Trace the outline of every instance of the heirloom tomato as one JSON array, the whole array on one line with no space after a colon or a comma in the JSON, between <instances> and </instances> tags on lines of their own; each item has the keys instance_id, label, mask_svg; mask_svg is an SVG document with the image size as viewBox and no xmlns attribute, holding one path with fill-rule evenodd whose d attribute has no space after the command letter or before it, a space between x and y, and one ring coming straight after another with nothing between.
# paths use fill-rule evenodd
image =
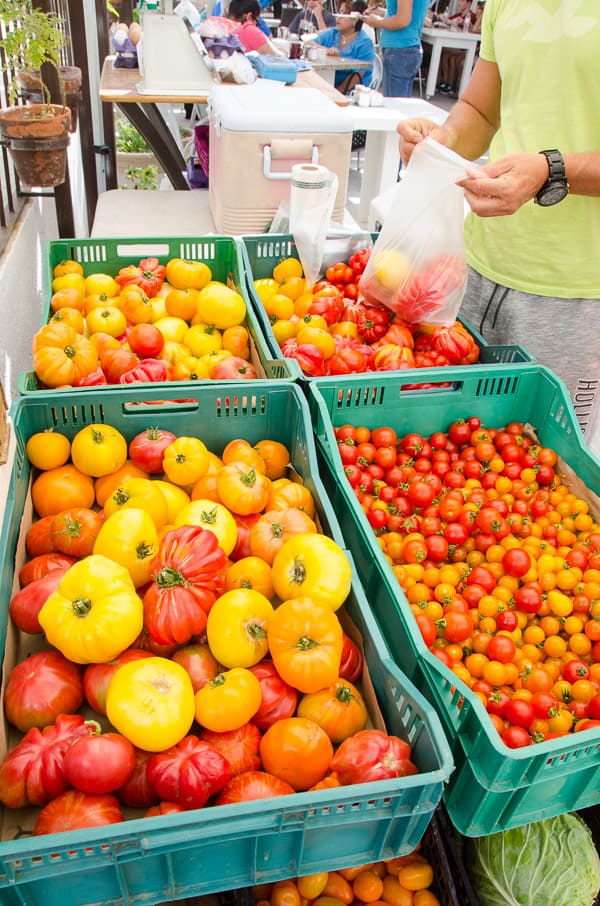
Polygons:
<instances>
[{"instance_id":1,"label":"heirloom tomato","mask_svg":"<svg viewBox=\"0 0 600 906\"><path fill-rule=\"evenodd\" d=\"M66 508L73 506L91 507L95 501L94 483L92 478L71 464L68 463L62 466L42 472L33 482L31 489L31 495L34 508L37 514L41 517L57 514Z\"/></svg>"},{"instance_id":2,"label":"heirloom tomato","mask_svg":"<svg viewBox=\"0 0 600 906\"><path fill-rule=\"evenodd\" d=\"M276 593L283 600L298 597L309 597L316 602L324 604L336 611L345 601L350 591L352 576L351 566L345 553L334 540L320 533L299 533L288 539L276 555L273 562L273 580Z\"/></svg>"},{"instance_id":3,"label":"heirloom tomato","mask_svg":"<svg viewBox=\"0 0 600 906\"><path fill-rule=\"evenodd\" d=\"M260 557L269 564L272 565L276 555L287 540L294 535L301 533L317 533L317 527L313 520L303 511L294 507L283 510L270 510L261 514L254 526L250 529L249 544L252 555Z\"/></svg>"},{"instance_id":4,"label":"heirloom tomato","mask_svg":"<svg viewBox=\"0 0 600 906\"><path fill-rule=\"evenodd\" d=\"M296 709L298 698L297 690L284 681L277 671L272 661L266 658L249 668L259 680L261 687L261 705L251 721L260 729L264 731L279 719L292 717Z\"/></svg>"},{"instance_id":5,"label":"heirloom tomato","mask_svg":"<svg viewBox=\"0 0 600 906\"><path fill-rule=\"evenodd\" d=\"M233 513L243 516L261 512L266 505L269 495L271 481L253 467L248 467L242 462L233 461L223 466L216 474L216 488L221 502Z\"/></svg>"},{"instance_id":6,"label":"heirloom tomato","mask_svg":"<svg viewBox=\"0 0 600 906\"><path fill-rule=\"evenodd\" d=\"M362 730L342 742L331 761L331 770L336 773L342 784L350 784L390 779L416 774L418 770L411 760L411 749L408 743L395 736L388 736L385 732L378 730Z\"/></svg>"},{"instance_id":7,"label":"heirloom tomato","mask_svg":"<svg viewBox=\"0 0 600 906\"><path fill-rule=\"evenodd\" d=\"M140 360L136 354L122 346L114 347L109 347L100 352L100 364L108 383L114 384L119 383L121 376L138 365Z\"/></svg>"},{"instance_id":8,"label":"heirloom tomato","mask_svg":"<svg viewBox=\"0 0 600 906\"><path fill-rule=\"evenodd\" d=\"M96 724L90 727L90 733L75 740L66 752L64 763L64 771L67 778L74 787L82 792L99 794L112 792L127 782L133 772L136 760L134 747L123 735L112 732L102 733L100 726Z\"/></svg>"},{"instance_id":9,"label":"heirloom tomato","mask_svg":"<svg viewBox=\"0 0 600 906\"><path fill-rule=\"evenodd\" d=\"M169 445L176 440L176 434L163 429L152 427L136 435L129 444L128 452L130 460L139 468L148 473L162 473L164 452Z\"/></svg>"},{"instance_id":10,"label":"heirloom tomato","mask_svg":"<svg viewBox=\"0 0 600 906\"><path fill-rule=\"evenodd\" d=\"M50 429L43 431L37 432L30 436L26 444L26 454L31 464L35 467L44 470L60 467L66 463L70 455L70 441L66 436Z\"/></svg>"},{"instance_id":11,"label":"heirloom tomato","mask_svg":"<svg viewBox=\"0 0 600 906\"><path fill-rule=\"evenodd\" d=\"M146 584L150 577L150 566L158 548L158 537L156 527L149 513L142 509L124 508L116 511L107 517L100 529L93 547L93 553L102 555L118 563L126 568L136 588Z\"/></svg>"},{"instance_id":12,"label":"heirloom tomato","mask_svg":"<svg viewBox=\"0 0 600 906\"><path fill-rule=\"evenodd\" d=\"M148 296L137 285L132 285L123 289L118 300L119 306L127 321L133 326L128 333L128 340L131 350L136 354L144 357L147 353L147 342L150 338L151 348L156 350L150 354L158 354L164 343L164 336L153 326L151 333L143 329L154 319L154 309ZM129 340L133 336L133 343ZM135 328L143 328L139 330Z\"/></svg>"},{"instance_id":13,"label":"heirloom tomato","mask_svg":"<svg viewBox=\"0 0 600 906\"><path fill-rule=\"evenodd\" d=\"M163 459L163 469L168 479L175 484L181 486L192 485L207 471L209 462L207 446L198 438L186 436L180 436L165 448Z\"/></svg>"},{"instance_id":14,"label":"heirloom tomato","mask_svg":"<svg viewBox=\"0 0 600 906\"><path fill-rule=\"evenodd\" d=\"M307 790L322 779L328 772L333 755L333 746L327 734L314 721L301 717L292 717L277 721L264 733L260 746L260 753L264 770L287 782L297 791Z\"/></svg>"},{"instance_id":15,"label":"heirloom tomato","mask_svg":"<svg viewBox=\"0 0 600 906\"><path fill-rule=\"evenodd\" d=\"M203 322L213 324L219 331L242 323L246 316L246 306L243 298L238 292L219 282L212 282L200 290L198 297L198 314Z\"/></svg>"},{"instance_id":16,"label":"heirloom tomato","mask_svg":"<svg viewBox=\"0 0 600 906\"><path fill-rule=\"evenodd\" d=\"M311 491L308 487L296 481L283 477L272 482L266 510L282 510L294 507L303 510L309 517L314 518L315 514L315 506Z\"/></svg>"},{"instance_id":17,"label":"heirloom tomato","mask_svg":"<svg viewBox=\"0 0 600 906\"><path fill-rule=\"evenodd\" d=\"M114 794L121 804L133 808L147 808L158 805L160 798L148 780L147 771L148 763L154 753L135 748L135 766L129 778L122 786L115 790Z\"/></svg>"},{"instance_id":18,"label":"heirloom tomato","mask_svg":"<svg viewBox=\"0 0 600 906\"><path fill-rule=\"evenodd\" d=\"M8 754L0 766L0 801L9 808L19 808L32 805L37 806L43 805L67 789L69 784L63 772L64 757L68 748L77 737L87 734L88 729L83 717L77 714L69 715L60 714L56 719L55 723L45 727L41 730L35 727L31 728L17 745Z\"/></svg>"},{"instance_id":19,"label":"heirloom tomato","mask_svg":"<svg viewBox=\"0 0 600 906\"><path fill-rule=\"evenodd\" d=\"M167 481L160 479L153 479L154 483L160 490L163 494L167 503L167 524L170 525L174 524L175 519L180 510L190 501L190 495L182 488Z\"/></svg>"},{"instance_id":20,"label":"heirloom tomato","mask_svg":"<svg viewBox=\"0 0 600 906\"><path fill-rule=\"evenodd\" d=\"M71 566L61 579L57 590L51 594L39 612L38 618L49 642L73 662L81 664L106 662L114 658L130 645L139 634L143 624L143 607L127 569L103 556L93 554Z\"/></svg>"},{"instance_id":21,"label":"heirloom tomato","mask_svg":"<svg viewBox=\"0 0 600 906\"><path fill-rule=\"evenodd\" d=\"M295 792L294 788L287 782L267 772L256 770L249 770L232 777L216 798L215 805L220 805L264 799L269 799L275 796L288 795Z\"/></svg>"},{"instance_id":22,"label":"heirloom tomato","mask_svg":"<svg viewBox=\"0 0 600 906\"><path fill-rule=\"evenodd\" d=\"M124 820L118 801L112 794L90 794L75 790L68 790L56 797L43 808L38 815L34 826L33 835L40 835L51 834L107 825L118 823Z\"/></svg>"},{"instance_id":23,"label":"heirloom tomato","mask_svg":"<svg viewBox=\"0 0 600 906\"><path fill-rule=\"evenodd\" d=\"M361 694L356 687L347 681L339 678L333 685L313 693L304 695L299 702L296 716L308 718L314 721L323 729L334 744L340 743L345 739L364 729L368 719L367 709Z\"/></svg>"},{"instance_id":24,"label":"heirloom tomato","mask_svg":"<svg viewBox=\"0 0 600 906\"><path fill-rule=\"evenodd\" d=\"M102 332L114 337L118 338L124 333L127 326L127 321L122 311L114 305L110 305L103 307L97 307L88 312L86 319L86 324L90 333Z\"/></svg>"},{"instance_id":25,"label":"heirloom tomato","mask_svg":"<svg viewBox=\"0 0 600 906\"><path fill-rule=\"evenodd\" d=\"M214 380L236 380L240 379L253 380L258 377L258 372L252 364L241 357L229 353L216 362L210 370L210 377Z\"/></svg>"},{"instance_id":26,"label":"heirloom tomato","mask_svg":"<svg viewBox=\"0 0 600 906\"><path fill-rule=\"evenodd\" d=\"M151 324L145 323L137 323L127 332L127 341L132 352L142 358L154 358L158 357L164 346L165 341L163 336L158 329Z\"/></svg>"},{"instance_id":27,"label":"heirloom tomato","mask_svg":"<svg viewBox=\"0 0 600 906\"><path fill-rule=\"evenodd\" d=\"M230 766L232 776L251 770L259 770L261 766L259 750L262 733L253 721L233 730L216 732L205 728L200 732L200 739L208 742L225 757Z\"/></svg>"},{"instance_id":28,"label":"heirloom tomato","mask_svg":"<svg viewBox=\"0 0 600 906\"><path fill-rule=\"evenodd\" d=\"M21 567L18 577L20 585L22 589L35 580L43 578L52 571L57 570L65 570L75 562L76 558L54 552L50 552L35 556Z\"/></svg>"},{"instance_id":29,"label":"heirloom tomato","mask_svg":"<svg viewBox=\"0 0 600 906\"><path fill-rule=\"evenodd\" d=\"M137 285L151 298L157 295L161 288L164 281L166 272L165 267L154 257L149 257L141 260L137 266L132 264L120 269L118 274L115 279L118 284L123 287L133 284Z\"/></svg>"},{"instance_id":30,"label":"heirloom tomato","mask_svg":"<svg viewBox=\"0 0 600 906\"><path fill-rule=\"evenodd\" d=\"M208 681L214 679L219 671L219 664L206 643L194 643L178 649L172 656L172 660L184 667L191 679L194 693L204 686Z\"/></svg>"},{"instance_id":31,"label":"heirloom tomato","mask_svg":"<svg viewBox=\"0 0 600 906\"><path fill-rule=\"evenodd\" d=\"M235 730L250 721L261 705L261 689L259 681L253 673L246 668L235 667L218 674L195 694L195 714L197 722L203 727L216 732Z\"/></svg>"},{"instance_id":32,"label":"heirloom tomato","mask_svg":"<svg viewBox=\"0 0 600 906\"><path fill-rule=\"evenodd\" d=\"M225 591L232 591L238 589L244 589L258 591L270 601L274 594L272 579L272 571L270 565L260 557L250 556L240 558L228 566L225 573Z\"/></svg>"},{"instance_id":33,"label":"heirloom tomato","mask_svg":"<svg viewBox=\"0 0 600 906\"><path fill-rule=\"evenodd\" d=\"M127 458L127 443L121 432L109 425L99 424L91 424L80 430L73 439L71 445L71 458L73 465L83 473L96 478L104 476L114 472L123 466Z\"/></svg>"},{"instance_id":34,"label":"heirloom tomato","mask_svg":"<svg viewBox=\"0 0 600 906\"><path fill-rule=\"evenodd\" d=\"M159 486L153 481L147 478L130 478L119 485L106 500L104 504L104 512L108 518L117 512L129 509L140 509L148 513L157 530L166 524L168 509L166 500Z\"/></svg>"},{"instance_id":35,"label":"heirloom tomato","mask_svg":"<svg viewBox=\"0 0 600 906\"><path fill-rule=\"evenodd\" d=\"M130 459L127 459L121 468L100 478L97 478L94 483L96 500L98 506L103 507L106 501L119 486L130 478L148 478L148 473L144 471L133 463Z\"/></svg>"},{"instance_id":36,"label":"heirloom tomato","mask_svg":"<svg viewBox=\"0 0 600 906\"><path fill-rule=\"evenodd\" d=\"M272 481L284 476L290 463L290 453L287 447L282 443L278 441L265 438L258 441L254 446L254 448L265 462L267 477Z\"/></svg>"},{"instance_id":37,"label":"heirloom tomato","mask_svg":"<svg viewBox=\"0 0 600 906\"><path fill-rule=\"evenodd\" d=\"M189 288L200 290L204 288L212 279L212 273L210 267L203 262L190 260L181 258L171 258L166 265L166 279L168 283L176 289L182 290Z\"/></svg>"},{"instance_id":38,"label":"heirloom tomato","mask_svg":"<svg viewBox=\"0 0 600 906\"><path fill-rule=\"evenodd\" d=\"M243 463L249 468L253 468L258 472L266 474L266 464L259 451L248 442L242 438L236 438L227 443L222 452L222 465L226 465L235 462L239 462Z\"/></svg>"},{"instance_id":39,"label":"heirloom tomato","mask_svg":"<svg viewBox=\"0 0 600 906\"><path fill-rule=\"evenodd\" d=\"M358 681L362 674L364 663L364 656L359 646L344 632L340 669L340 677L354 683Z\"/></svg>"},{"instance_id":40,"label":"heirloom tomato","mask_svg":"<svg viewBox=\"0 0 600 906\"><path fill-rule=\"evenodd\" d=\"M22 631L31 634L41 634L43 631L38 618L39 612L52 592L56 591L62 577L72 563L68 563L61 567L50 571L42 577L31 582L13 596L9 604L9 614L14 624Z\"/></svg>"},{"instance_id":41,"label":"heirloom tomato","mask_svg":"<svg viewBox=\"0 0 600 906\"><path fill-rule=\"evenodd\" d=\"M211 797L219 792L231 777L231 770L226 758L208 742L191 735L185 737L175 745L153 756L148 763L148 778L162 800L181 803L188 809L203 807Z\"/></svg>"},{"instance_id":42,"label":"heirloom tomato","mask_svg":"<svg viewBox=\"0 0 600 906\"><path fill-rule=\"evenodd\" d=\"M65 324L55 322L42 327L33 337L33 368L38 379L48 387L56 387L73 384L75 380L95 370L98 362L98 354L94 345L72 327Z\"/></svg>"},{"instance_id":43,"label":"heirloom tomato","mask_svg":"<svg viewBox=\"0 0 600 906\"><path fill-rule=\"evenodd\" d=\"M129 662L150 657L151 653L139 648L128 648L112 660L98 664L91 664L86 667L83 676L83 690L85 698L90 707L99 714L106 715L106 697L109 684L114 674L119 667Z\"/></svg>"},{"instance_id":44,"label":"heirloom tomato","mask_svg":"<svg viewBox=\"0 0 600 906\"><path fill-rule=\"evenodd\" d=\"M228 509L220 503L207 499L195 499L181 509L175 520L175 526L192 525L198 526L212 532L215 536L220 546L228 556L233 550L237 540L237 526L236 521Z\"/></svg>"},{"instance_id":45,"label":"heirloom tomato","mask_svg":"<svg viewBox=\"0 0 600 906\"><path fill-rule=\"evenodd\" d=\"M54 548L52 542L50 532L50 527L56 514L53 513L34 521L27 530L25 538L25 542L27 554L32 557L36 557L42 555L47 555L54 552Z\"/></svg>"},{"instance_id":46,"label":"heirloom tomato","mask_svg":"<svg viewBox=\"0 0 600 906\"><path fill-rule=\"evenodd\" d=\"M273 268L272 277L277 283L281 283L285 280L291 277L302 277L303 272L302 265L299 259L294 257L288 256L277 263Z\"/></svg>"},{"instance_id":47,"label":"heirloom tomato","mask_svg":"<svg viewBox=\"0 0 600 906\"><path fill-rule=\"evenodd\" d=\"M23 733L33 727L43 728L53 723L60 714L70 714L76 712L83 702L83 692L81 672L80 668L68 660L58 651L48 650L32 654L15 666L9 675L4 697L4 710L6 718Z\"/></svg>"},{"instance_id":48,"label":"heirloom tomato","mask_svg":"<svg viewBox=\"0 0 600 906\"><path fill-rule=\"evenodd\" d=\"M269 648L274 665L283 680L303 693L315 692L332 684L338 678L343 642L343 632L336 614L330 607L309 597L286 600L277 607L270 619L267 628Z\"/></svg>"},{"instance_id":49,"label":"heirloom tomato","mask_svg":"<svg viewBox=\"0 0 600 906\"><path fill-rule=\"evenodd\" d=\"M181 665L162 657L152 657L126 663L116 671L109 684L106 700L107 716L112 725L135 746L146 751L159 752L177 744L188 733L194 718L194 694L190 677Z\"/></svg>"},{"instance_id":50,"label":"heirloom tomato","mask_svg":"<svg viewBox=\"0 0 600 906\"><path fill-rule=\"evenodd\" d=\"M144 626L152 639L160 645L186 644L194 635L198 635L205 631L207 615L223 588L226 557L214 534L198 526L185 524L166 533L150 566L150 584L144 595Z\"/></svg>"},{"instance_id":51,"label":"heirloom tomato","mask_svg":"<svg viewBox=\"0 0 600 906\"><path fill-rule=\"evenodd\" d=\"M104 521L99 513L89 508L83 507L74 507L62 511L53 517L50 527L50 537L54 550L77 558L82 558L92 553L95 541Z\"/></svg>"},{"instance_id":52,"label":"heirloom tomato","mask_svg":"<svg viewBox=\"0 0 600 906\"><path fill-rule=\"evenodd\" d=\"M206 629L207 640L211 651L219 663L229 668L238 667L249 667L259 662L268 652L267 630L268 622L273 612L273 608L269 600L259 592L251 589L236 589L224 593L215 601L208 614Z\"/></svg>"}]
</instances>

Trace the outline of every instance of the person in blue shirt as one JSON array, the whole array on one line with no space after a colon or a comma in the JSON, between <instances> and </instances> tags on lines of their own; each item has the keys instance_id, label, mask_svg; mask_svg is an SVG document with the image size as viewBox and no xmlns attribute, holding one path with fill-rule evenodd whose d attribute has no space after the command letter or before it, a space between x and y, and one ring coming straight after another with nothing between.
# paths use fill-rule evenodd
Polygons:
<instances>
[{"instance_id":1,"label":"person in blue shirt","mask_svg":"<svg viewBox=\"0 0 600 906\"><path fill-rule=\"evenodd\" d=\"M366 23L379 31L379 38L383 56L382 94L387 97L412 97L414 79L418 72L422 59L421 34L430 0L387 0L387 7L385 16L369 14L363 18Z\"/></svg>"},{"instance_id":2,"label":"person in blue shirt","mask_svg":"<svg viewBox=\"0 0 600 906\"><path fill-rule=\"evenodd\" d=\"M317 44L326 48L328 55L365 61L372 63L375 56L375 47L372 39L362 32L363 21L361 17L367 7L365 0L354 0L351 6L351 11L348 15L338 16L336 26L325 30L314 37L310 43ZM335 87L343 93L347 93L360 83L369 86L372 75L370 70L362 72L353 71L349 72L341 70L335 73Z\"/></svg>"}]
</instances>

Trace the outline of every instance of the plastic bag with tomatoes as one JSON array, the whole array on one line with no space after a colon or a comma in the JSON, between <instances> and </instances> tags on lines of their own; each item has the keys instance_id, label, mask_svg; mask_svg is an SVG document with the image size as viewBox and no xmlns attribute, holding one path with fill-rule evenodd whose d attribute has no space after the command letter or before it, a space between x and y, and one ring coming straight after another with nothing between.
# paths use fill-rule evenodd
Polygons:
<instances>
[{"instance_id":1,"label":"plastic bag with tomatoes","mask_svg":"<svg viewBox=\"0 0 600 906\"><path fill-rule=\"evenodd\" d=\"M467 272L464 241L464 192L455 183L465 176L469 163L453 152L428 137L416 147L402 180L398 183L391 208L361 277L359 290L371 306L386 306L409 324L427 323L449 327L455 320L464 294Z\"/></svg>"}]
</instances>

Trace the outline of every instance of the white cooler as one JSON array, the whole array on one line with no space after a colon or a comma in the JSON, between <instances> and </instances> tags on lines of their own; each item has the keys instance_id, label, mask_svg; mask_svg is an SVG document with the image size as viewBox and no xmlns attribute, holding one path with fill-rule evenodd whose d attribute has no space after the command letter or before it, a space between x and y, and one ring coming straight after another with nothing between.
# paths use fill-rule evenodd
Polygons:
<instances>
[{"instance_id":1,"label":"white cooler","mask_svg":"<svg viewBox=\"0 0 600 906\"><path fill-rule=\"evenodd\" d=\"M289 87L273 81L260 79L251 85L219 85L212 89L209 102L210 120L209 153L209 204L216 232L235 235L264 232L283 200L289 202L292 166L299 163L316 163L337 174L339 184L332 218L341 224L344 219L352 136L352 117L348 110L337 105L317 89Z\"/></svg>"}]
</instances>

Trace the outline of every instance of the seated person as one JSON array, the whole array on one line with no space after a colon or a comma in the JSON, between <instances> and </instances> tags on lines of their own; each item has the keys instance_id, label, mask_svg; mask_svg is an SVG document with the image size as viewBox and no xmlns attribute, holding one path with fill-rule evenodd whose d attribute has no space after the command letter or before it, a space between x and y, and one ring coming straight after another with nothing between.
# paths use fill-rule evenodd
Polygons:
<instances>
[{"instance_id":1,"label":"seated person","mask_svg":"<svg viewBox=\"0 0 600 906\"><path fill-rule=\"evenodd\" d=\"M233 29L233 34L237 35L246 52L255 51L261 54L272 55L283 55L259 27L258 22L260 15L260 8L258 0L231 0L227 12L227 18L239 24Z\"/></svg>"},{"instance_id":2,"label":"seated person","mask_svg":"<svg viewBox=\"0 0 600 906\"><path fill-rule=\"evenodd\" d=\"M226 16L228 7L228 0L220 1L222 0L216 0L211 16L214 17ZM260 15L257 21L258 26L269 39L272 35L271 30L261 15ZM261 11L270 5L270 0L259 0L259 3Z\"/></svg>"},{"instance_id":3,"label":"seated person","mask_svg":"<svg viewBox=\"0 0 600 906\"><path fill-rule=\"evenodd\" d=\"M301 34L305 32L319 32L336 25L336 20L335 16L323 8L323 0L307 0L305 8L299 11L289 25L289 34Z\"/></svg>"},{"instance_id":4,"label":"seated person","mask_svg":"<svg viewBox=\"0 0 600 906\"><path fill-rule=\"evenodd\" d=\"M439 73L440 79L438 90L444 94L453 94L457 92L464 65L466 50L444 48L441 55ZM468 15L470 21L469 32L481 33L481 23L484 7L484 0L479 0L475 13L471 13L467 5L467 10L461 18L459 13L448 21L459 18L462 24Z\"/></svg>"},{"instance_id":5,"label":"seated person","mask_svg":"<svg viewBox=\"0 0 600 906\"><path fill-rule=\"evenodd\" d=\"M363 21L360 17L365 11L367 7L366 0L353 0L351 7L351 15L338 17L336 27L330 28L314 37L310 43L326 47L328 56L337 56L366 61L372 63L375 56L375 47L372 39L362 32ZM341 70L336 72L334 84L337 89L343 93L348 93L359 83L370 85L372 74L370 70L362 72L349 72Z\"/></svg>"}]
</instances>

